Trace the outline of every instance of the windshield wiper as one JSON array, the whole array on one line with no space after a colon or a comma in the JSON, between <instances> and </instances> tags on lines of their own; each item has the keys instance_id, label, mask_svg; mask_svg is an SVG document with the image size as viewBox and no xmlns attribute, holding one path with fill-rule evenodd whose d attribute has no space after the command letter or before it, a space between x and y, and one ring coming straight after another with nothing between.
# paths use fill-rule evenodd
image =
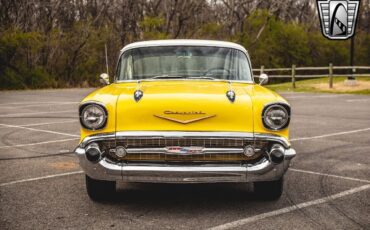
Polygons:
<instances>
[{"instance_id":1,"label":"windshield wiper","mask_svg":"<svg viewBox=\"0 0 370 230\"><path fill-rule=\"evenodd\" d=\"M218 80L216 78L205 76L198 76L194 77L186 77L186 79L201 79L214 80Z\"/></svg>"},{"instance_id":2,"label":"windshield wiper","mask_svg":"<svg viewBox=\"0 0 370 230\"><path fill-rule=\"evenodd\" d=\"M219 80L221 79L212 78L214 77L204 76L194 76L190 77L178 75L157 75L159 76L155 76L147 79L178 79L182 78L187 79L197 79L214 80Z\"/></svg>"},{"instance_id":3,"label":"windshield wiper","mask_svg":"<svg viewBox=\"0 0 370 230\"><path fill-rule=\"evenodd\" d=\"M182 76L168 75L160 75L156 76L153 77L148 79L160 79L175 78L185 78Z\"/></svg>"}]
</instances>

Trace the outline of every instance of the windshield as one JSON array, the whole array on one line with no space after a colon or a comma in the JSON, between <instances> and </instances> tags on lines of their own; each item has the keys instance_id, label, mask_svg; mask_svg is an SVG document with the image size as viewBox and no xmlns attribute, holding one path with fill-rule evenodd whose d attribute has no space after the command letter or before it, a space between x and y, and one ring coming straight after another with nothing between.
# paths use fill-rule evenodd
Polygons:
<instances>
[{"instance_id":1,"label":"windshield","mask_svg":"<svg viewBox=\"0 0 370 230\"><path fill-rule=\"evenodd\" d=\"M252 81L249 63L247 57L242 51L230 48L211 47L191 46L163 46L159 47L151 47L137 48L126 51L122 56L118 64L117 75L117 80L163 79L168 78L212 79Z\"/></svg>"}]
</instances>

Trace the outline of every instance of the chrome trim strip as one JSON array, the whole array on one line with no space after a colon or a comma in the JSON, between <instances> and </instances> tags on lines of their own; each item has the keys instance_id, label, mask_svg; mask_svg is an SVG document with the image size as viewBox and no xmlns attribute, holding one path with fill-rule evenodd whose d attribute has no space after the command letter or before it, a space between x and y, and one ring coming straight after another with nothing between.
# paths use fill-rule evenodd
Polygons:
<instances>
[{"instance_id":1,"label":"chrome trim strip","mask_svg":"<svg viewBox=\"0 0 370 230\"><path fill-rule=\"evenodd\" d=\"M242 148L204 148L200 151L196 153L178 153L170 152L165 148L128 148L126 150L128 154L136 154L147 153L173 155L187 155L185 156L192 155L211 154L220 154L224 153L235 154L240 154L244 152Z\"/></svg>"},{"instance_id":2,"label":"chrome trim strip","mask_svg":"<svg viewBox=\"0 0 370 230\"><path fill-rule=\"evenodd\" d=\"M232 138L238 138L250 140L258 140L275 141L281 144L286 148L290 147L289 141L285 138L277 135L271 134L258 133L238 132L219 132L215 131L199 132L173 131L125 131L123 132L112 133L100 134L86 137L80 144L81 147L85 147L89 143L93 141L108 140L113 140L123 138L144 138L148 139L153 138L206 138L204 139L219 138L225 139Z\"/></svg>"},{"instance_id":3,"label":"chrome trim strip","mask_svg":"<svg viewBox=\"0 0 370 230\"><path fill-rule=\"evenodd\" d=\"M101 106L106 109L106 104L102 102L93 100L87 100L89 101L84 101L79 104L79 109L83 106L89 104L97 104Z\"/></svg>"},{"instance_id":4,"label":"chrome trim strip","mask_svg":"<svg viewBox=\"0 0 370 230\"><path fill-rule=\"evenodd\" d=\"M123 166L123 174L128 171L145 172L145 171L156 172L200 172L198 173L207 172L247 172L247 171L246 167L240 166L223 166L219 167L215 166L165 166L167 167L159 166L131 166L127 165L129 166Z\"/></svg>"},{"instance_id":5,"label":"chrome trim strip","mask_svg":"<svg viewBox=\"0 0 370 230\"><path fill-rule=\"evenodd\" d=\"M247 182L247 177L246 168L242 166L226 166L222 167L212 166L170 166L166 167L150 166L124 166L122 169L122 180L126 182L168 183L207 183L230 182Z\"/></svg>"},{"instance_id":6,"label":"chrome trim strip","mask_svg":"<svg viewBox=\"0 0 370 230\"><path fill-rule=\"evenodd\" d=\"M105 133L101 134L97 134L85 137L82 142L81 142L79 146L83 148L87 146L86 145L94 141L112 140L115 140L116 136L115 133Z\"/></svg>"},{"instance_id":7,"label":"chrome trim strip","mask_svg":"<svg viewBox=\"0 0 370 230\"><path fill-rule=\"evenodd\" d=\"M275 141L280 143L281 144L286 148L290 148L290 143L286 138L279 136L271 134L255 133L254 135L254 139L257 140Z\"/></svg>"},{"instance_id":8,"label":"chrome trim strip","mask_svg":"<svg viewBox=\"0 0 370 230\"><path fill-rule=\"evenodd\" d=\"M153 138L151 137L158 138L212 138L248 138L253 139L253 133L239 132L228 132L206 131L196 132L188 131L126 131L122 132L117 132L116 135L118 138L121 137L144 137Z\"/></svg>"}]
</instances>

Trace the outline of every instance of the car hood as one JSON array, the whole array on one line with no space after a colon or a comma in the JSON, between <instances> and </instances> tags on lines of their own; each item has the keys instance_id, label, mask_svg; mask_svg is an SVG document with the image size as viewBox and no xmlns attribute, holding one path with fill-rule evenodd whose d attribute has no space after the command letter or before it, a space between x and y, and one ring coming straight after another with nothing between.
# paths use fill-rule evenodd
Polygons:
<instances>
[{"instance_id":1,"label":"car hood","mask_svg":"<svg viewBox=\"0 0 370 230\"><path fill-rule=\"evenodd\" d=\"M121 91L118 97L116 105L116 131L234 131L253 132L253 104L251 98L251 92L253 85L236 83L204 81L159 81L145 82L138 83L127 83L117 84L116 87ZM236 96L235 101L231 102L226 95L227 90L235 91ZM137 89L143 92L143 96L138 102L134 98L134 93Z\"/></svg>"},{"instance_id":2,"label":"car hood","mask_svg":"<svg viewBox=\"0 0 370 230\"><path fill-rule=\"evenodd\" d=\"M135 82L114 83L94 91L84 98L82 103L93 102L97 102L104 105L107 109L108 115L107 125L102 130L88 130L81 127L81 140L88 136L119 131L219 131L263 133L282 136L288 138L289 130L272 131L265 128L262 122L262 113L264 106L276 102L282 102L287 103L287 101L276 93L266 88L256 84L242 83L234 83L207 81L202 80L170 81L159 80L150 82L143 82L139 84ZM226 92L231 89L235 92L236 98L234 102L230 102L226 96ZM144 93L143 97L137 103L134 98L134 92L139 89Z\"/></svg>"}]
</instances>

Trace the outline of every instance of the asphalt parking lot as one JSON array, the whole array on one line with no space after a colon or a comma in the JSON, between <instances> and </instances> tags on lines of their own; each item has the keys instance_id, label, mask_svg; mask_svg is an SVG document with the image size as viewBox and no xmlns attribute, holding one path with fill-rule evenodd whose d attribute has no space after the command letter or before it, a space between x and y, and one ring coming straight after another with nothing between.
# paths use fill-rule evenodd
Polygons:
<instances>
[{"instance_id":1,"label":"asphalt parking lot","mask_svg":"<svg viewBox=\"0 0 370 230\"><path fill-rule=\"evenodd\" d=\"M77 158L71 153L79 142L79 127L77 109L79 101L94 89L65 89L63 90L8 91L0 92L0 229L210 229L370 229L370 97L362 95L289 93L283 94L292 105L293 115L291 126L291 140L297 155L285 177L284 194L278 201L261 201L254 197L250 186L242 184L190 185L142 184L119 184L117 197L107 202L97 203L90 200L86 194L84 177L78 164Z\"/></svg>"}]
</instances>

